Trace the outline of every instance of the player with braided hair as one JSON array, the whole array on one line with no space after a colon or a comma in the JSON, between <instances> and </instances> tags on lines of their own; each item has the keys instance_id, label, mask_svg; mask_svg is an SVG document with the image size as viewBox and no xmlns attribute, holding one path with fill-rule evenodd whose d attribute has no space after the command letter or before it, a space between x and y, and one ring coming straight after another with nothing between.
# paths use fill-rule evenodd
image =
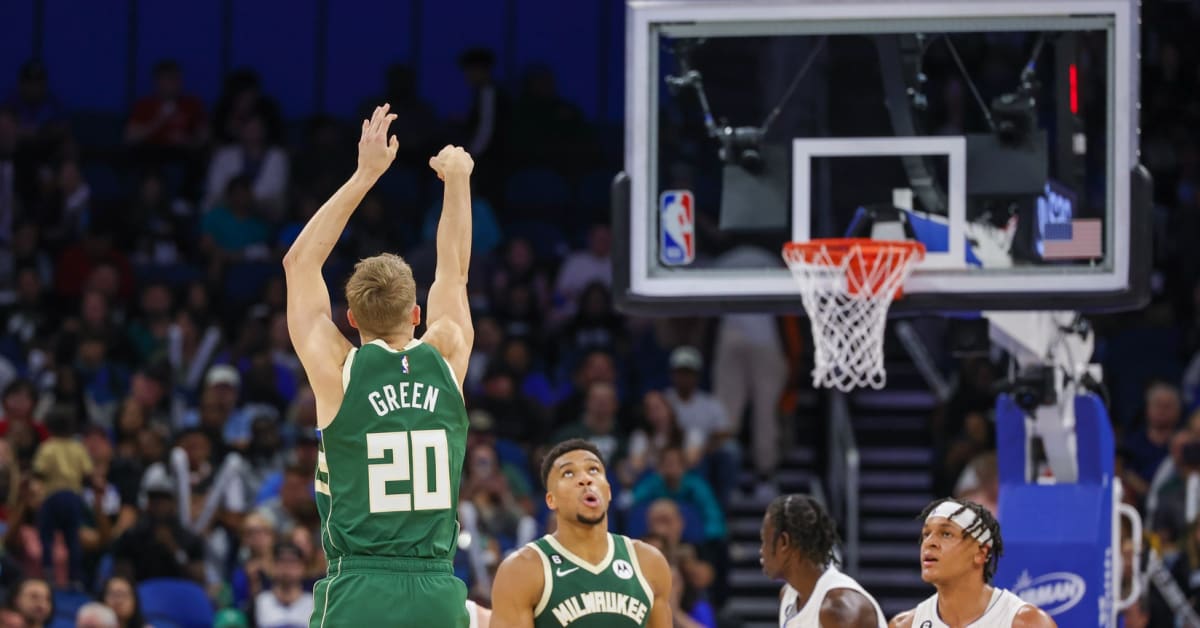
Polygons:
<instances>
[{"instance_id":1,"label":"player with braided hair","mask_svg":"<svg viewBox=\"0 0 1200 628\"><path fill-rule=\"evenodd\" d=\"M920 538L921 578L936 587L937 592L914 609L897 615L888 626L895 628L958 628L968 626L975 628L1056 628L1056 623L1044 612L1004 589L993 587L990 583L1003 549L999 523L987 509L976 503L966 500L942 499L929 504L920 515L923 525Z\"/></svg>"},{"instance_id":2,"label":"player with braided hair","mask_svg":"<svg viewBox=\"0 0 1200 628\"><path fill-rule=\"evenodd\" d=\"M786 581L780 593L779 625L783 628L852 627L857 628L884 628L886 620L876 601L855 580L837 570L834 549L839 540L835 524L817 501L807 495L787 495L776 498L768 507L762 523L760 555L764 573L772 578Z\"/></svg>"}]
</instances>

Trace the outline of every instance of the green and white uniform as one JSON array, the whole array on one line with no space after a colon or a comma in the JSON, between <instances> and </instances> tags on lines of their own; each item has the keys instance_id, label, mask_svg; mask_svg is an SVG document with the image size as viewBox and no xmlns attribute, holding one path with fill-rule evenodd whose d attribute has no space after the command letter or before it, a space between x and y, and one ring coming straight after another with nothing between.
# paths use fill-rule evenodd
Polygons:
<instances>
[{"instance_id":1,"label":"green and white uniform","mask_svg":"<svg viewBox=\"0 0 1200 628\"><path fill-rule=\"evenodd\" d=\"M378 339L358 349L352 349L343 368L344 399L332 423L322 431L315 485L317 507L321 520L321 539L328 561L328 575L315 585L312 627L364 626L467 627L465 584L453 575L452 563L458 537L457 508L461 472L465 455L468 421L462 394L447 362L434 347L415 339L399 352Z\"/></svg>"},{"instance_id":2,"label":"green and white uniform","mask_svg":"<svg viewBox=\"0 0 1200 628\"><path fill-rule=\"evenodd\" d=\"M570 552L549 534L529 544L541 557L545 585L539 602L534 611L534 628L617 628L647 626L653 601L653 592L641 569L631 540L624 536L610 533L607 537L609 547L605 558L598 564L591 564Z\"/></svg>"}]
</instances>

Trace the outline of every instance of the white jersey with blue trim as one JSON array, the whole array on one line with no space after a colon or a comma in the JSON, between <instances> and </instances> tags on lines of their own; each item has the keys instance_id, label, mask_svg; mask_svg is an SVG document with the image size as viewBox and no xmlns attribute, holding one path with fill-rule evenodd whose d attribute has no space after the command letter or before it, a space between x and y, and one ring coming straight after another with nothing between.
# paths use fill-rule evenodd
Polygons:
<instances>
[{"instance_id":1,"label":"white jersey with blue trim","mask_svg":"<svg viewBox=\"0 0 1200 628\"><path fill-rule=\"evenodd\" d=\"M801 608L796 608L799 593L789 585L784 585L779 614L779 624L781 628L820 628L820 609L828 592L837 589L848 589L856 591L867 598L874 608L877 619L878 628L886 628L887 624L885 617L875 599L855 580L830 565L818 580L811 595Z\"/></svg>"}]
</instances>

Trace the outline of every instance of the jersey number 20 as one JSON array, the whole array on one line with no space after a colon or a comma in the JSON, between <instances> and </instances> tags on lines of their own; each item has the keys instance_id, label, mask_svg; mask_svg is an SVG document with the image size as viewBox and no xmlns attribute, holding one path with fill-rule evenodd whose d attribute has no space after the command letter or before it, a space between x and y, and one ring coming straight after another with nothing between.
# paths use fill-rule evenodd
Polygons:
<instances>
[{"instance_id":1,"label":"jersey number 20","mask_svg":"<svg viewBox=\"0 0 1200 628\"><path fill-rule=\"evenodd\" d=\"M368 464L368 473L370 512L374 513L443 510L451 508L451 496L449 454L446 430L429 430L370 433L366 434L368 459L383 459L387 450L392 450L392 462L372 462ZM411 481L412 494L387 492L387 482ZM430 490L428 456L429 450L433 450L433 491Z\"/></svg>"}]
</instances>

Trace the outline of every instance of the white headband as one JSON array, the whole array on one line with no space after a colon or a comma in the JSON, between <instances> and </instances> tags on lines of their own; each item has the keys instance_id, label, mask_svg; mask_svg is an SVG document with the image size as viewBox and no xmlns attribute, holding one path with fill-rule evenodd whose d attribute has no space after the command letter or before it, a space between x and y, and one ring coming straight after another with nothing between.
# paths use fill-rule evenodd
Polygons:
<instances>
[{"instance_id":1,"label":"white headband","mask_svg":"<svg viewBox=\"0 0 1200 628\"><path fill-rule=\"evenodd\" d=\"M942 517L961 527L965 531L970 529L976 522L978 518L975 512L958 502L951 500L947 500L938 505L926 518L926 523L936 517ZM989 545L991 540L991 532L984 526L980 526L971 536L981 545ZM961 509L961 512L955 513Z\"/></svg>"}]
</instances>

